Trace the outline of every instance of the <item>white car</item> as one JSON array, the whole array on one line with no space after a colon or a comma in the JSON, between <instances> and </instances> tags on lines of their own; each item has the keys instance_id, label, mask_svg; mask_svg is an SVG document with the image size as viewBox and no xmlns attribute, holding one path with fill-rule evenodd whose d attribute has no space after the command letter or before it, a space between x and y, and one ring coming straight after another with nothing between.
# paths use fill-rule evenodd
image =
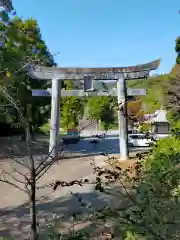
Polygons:
<instances>
[{"instance_id":1,"label":"white car","mask_svg":"<svg viewBox=\"0 0 180 240\"><path fill-rule=\"evenodd\" d=\"M147 147L152 145L153 143L154 142L150 139L152 138L146 138L148 137L144 134L142 134L138 133L140 134L134 133L136 134L129 134L128 137L128 142L129 146L138 147Z\"/></svg>"}]
</instances>

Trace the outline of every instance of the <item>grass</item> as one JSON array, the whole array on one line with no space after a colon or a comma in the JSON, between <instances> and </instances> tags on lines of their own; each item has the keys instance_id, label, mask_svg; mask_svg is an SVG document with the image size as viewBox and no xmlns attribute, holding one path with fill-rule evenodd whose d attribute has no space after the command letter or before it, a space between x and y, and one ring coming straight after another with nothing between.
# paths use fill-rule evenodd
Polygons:
<instances>
[{"instance_id":1,"label":"grass","mask_svg":"<svg viewBox=\"0 0 180 240\"><path fill-rule=\"evenodd\" d=\"M46 123L39 128L41 134L42 133L46 135L49 135L50 129L49 123ZM61 135L67 134L66 133L66 131L64 129L60 128L59 130Z\"/></svg>"}]
</instances>

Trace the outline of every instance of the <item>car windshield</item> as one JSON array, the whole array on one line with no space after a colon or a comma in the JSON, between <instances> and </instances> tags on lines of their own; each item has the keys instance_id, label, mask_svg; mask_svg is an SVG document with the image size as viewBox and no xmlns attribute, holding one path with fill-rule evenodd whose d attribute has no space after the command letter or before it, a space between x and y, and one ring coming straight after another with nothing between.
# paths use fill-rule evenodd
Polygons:
<instances>
[{"instance_id":1,"label":"car windshield","mask_svg":"<svg viewBox=\"0 0 180 240\"><path fill-rule=\"evenodd\" d=\"M144 135L135 134L133 135L128 136L132 139L146 139L146 136Z\"/></svg>"}]
</instances>

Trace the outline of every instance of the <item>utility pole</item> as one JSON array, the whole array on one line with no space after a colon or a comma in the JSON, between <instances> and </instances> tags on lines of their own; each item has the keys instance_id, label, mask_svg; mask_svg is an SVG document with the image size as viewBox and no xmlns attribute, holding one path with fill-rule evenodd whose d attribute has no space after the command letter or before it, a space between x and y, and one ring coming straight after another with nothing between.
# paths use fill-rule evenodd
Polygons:
<instances>
[{"instance_id":1,"label":"utility pole","mask_svg":"<svg viewBox=\"0 0 180 240\"><path fill-rule=\"evenodd\" d=\"M122 73L120 78L117 81L117 91L118 109L118 115L119 133L119 140L120 156L120 160L128 160L129 156L128 149L128 140L127 121L127 109L126 98L127 100L126 93L126 85L124 77Z\"/></svg>"},{"instance_id":2,"label":"utility pole","mask_svg":"<svg viewBox=\"0 0 180 240\"><path fill-rule=\"evenodd\" d=\"M59 137L59 132L60 114L60 102L61 82L59 79L55 78L56 79L52 79L52 88L51 107L51 114L50 129L50 133L49 148L49 152L52 157L56 157L57 155L58 150L58 146L57 142Z\"/></svg>"}]
</instances>

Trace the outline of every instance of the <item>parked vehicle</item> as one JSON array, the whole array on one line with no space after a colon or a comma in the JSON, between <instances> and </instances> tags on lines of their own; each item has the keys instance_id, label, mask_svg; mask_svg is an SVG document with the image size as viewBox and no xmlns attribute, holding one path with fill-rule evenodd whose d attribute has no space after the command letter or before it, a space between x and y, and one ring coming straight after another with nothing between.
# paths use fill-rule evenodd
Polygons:
<instances>
[{"instance_id":1,"label":"parked vehicle","mask_svg":"<svg viewBox=\"0 0 180 240\"><path fill-rule=\"evenodd\" d=\"M152 145L153 144L153 140L145 134L140 134L141 133L137 134L129 134L128 137L128 144L129 146L138 147L147 147Z\"/></svg>"},{"instance_id":2,"label":"parked vehicle","mask_svg":"<svg viewBox=\"0 0 180 240\"><path fill-rule=\"evenodd\" d=\"M79 129L68 129L67 133L66 135L62 137L62 141L67 144L71 144L79 142L80 138L80 134L78 130Z\"/></svg>"}]
</instances>

